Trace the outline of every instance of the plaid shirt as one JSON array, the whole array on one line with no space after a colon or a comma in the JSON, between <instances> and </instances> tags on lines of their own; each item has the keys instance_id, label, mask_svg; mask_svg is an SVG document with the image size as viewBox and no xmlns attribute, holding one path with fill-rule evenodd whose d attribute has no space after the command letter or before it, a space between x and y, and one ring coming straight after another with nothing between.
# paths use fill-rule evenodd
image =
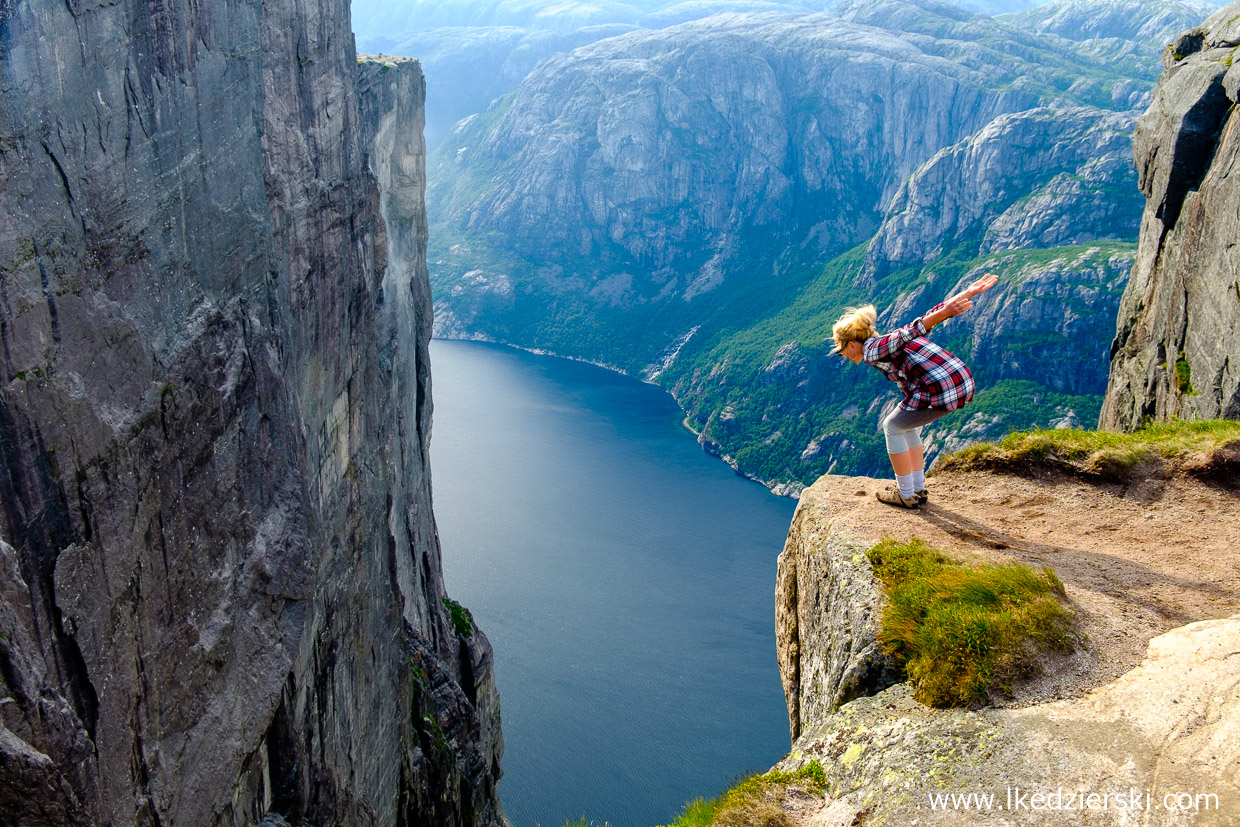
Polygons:
<instances>
[{"instance_id":1,"label":"plaid shirt","mask_svg":"<svg viewBox=\"0 0 1240 827\"><path fill-rule=\"evenodd\" d=\"M907 410L921 410L932 409L952 411L972 400L975 387L974 380L967 366L961 360L927 338L927 331L920 318L913 323L880 336L873 336L863 343L863 361L881 370L888 379L897 383L905 397L899 406ZM937 311L941 304L928 312Z\"/></svg>"}]
</instances>

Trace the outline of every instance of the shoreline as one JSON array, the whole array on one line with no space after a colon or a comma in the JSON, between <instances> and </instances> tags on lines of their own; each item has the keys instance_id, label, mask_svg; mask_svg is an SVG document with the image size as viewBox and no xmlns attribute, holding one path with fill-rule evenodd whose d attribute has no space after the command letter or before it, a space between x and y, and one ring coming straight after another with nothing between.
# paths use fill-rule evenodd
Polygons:
<instances>
[{"instance_id":1,"label":"shoreline","mask_svg":"<svg viewBox=\"0 0 1240 827\"><path fill-rule=\"evenodd\" d=\"M716 442L705 437L690 424L687 413L677 398L665 387L653 380L629 374L619 367L598 361L565 355L541 348L530 348L499 340L479 334L471 336L444 336L433 334L431 338L443 341L476 342L496 345L540 356L548 356L591 365L657 388L667 393L684 415L681 420L681 425L694 436L703 452L720 460L727 465L739 476L763 486L773 495L798 500L807 486L800 484L778 483L764 480L742 470L732 456L723 453Z\"/></svg>"}]
</instances>

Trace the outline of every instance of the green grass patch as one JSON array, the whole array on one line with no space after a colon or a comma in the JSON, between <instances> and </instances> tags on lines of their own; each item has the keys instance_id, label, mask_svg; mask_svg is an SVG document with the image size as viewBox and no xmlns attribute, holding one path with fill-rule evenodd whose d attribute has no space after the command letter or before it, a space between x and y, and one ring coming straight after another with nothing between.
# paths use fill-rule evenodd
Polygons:
<instances>
[{"instance_id":1,"label":"green grass patch","mask_svg":"<svg viewBox=\"0 0 1240 827\"><path fill-rule=\"evenodd\" d=\"M755 824L764 827L789 827L791 823L779 802L782 792L791 786L820 795L826 786L825 773L819 761L811 761L808 765L794 772L772 771L743 778L730 789L710 800L699 798L686 805L680 816L667 827L748 827ZM569 823L564 827L582 827L581 823Z\"/></svg>"},{"instance_id":2,"label":"green grass patch","mask_svg":"<svg viewBox=\"0 0 1240 827\"><path fill-rule=\"evenodd\" d=\"M472 635L473 621L471 613L459 603L444 596L443 603L449 612L452 625L455 632L459 637L468 638Z\"/></svg>"},{"instance_id":3,"label":"green grass patch","mask_svg":"<svg viewBox=\"0 0 1240 827\"><path fill-rule=\"evenodd\" d=\"M942 470L1030 469L1047 465L1065 470L1108 479L1125 480L1136 470L1144 466L1162 467L1168 463L1184 463L1189 469L1209 473L1218 469L1219 464L1229 464L1240 437L1240 422L1229 420L1208 420L1186 421L1177 419L1148 425L1132 433L1071 429L1020 431L1010 434L998 443L980 443L941 459L935 468Z\"/></svg>"},{"instance_id":4,"label":"green grass patch","mask_svg":"<svg viewBox=\"0 0 1240 827\"><path fill-rule=\"evenodd\" d=\"M890 599L882 620L880 641L886 651L902 661L917 700L935 707L961 707L984 703L992 689L1010 693L1013 679L1034 669L1038 660L1050 651L1068 649L1072 611L1063 604L1064 586L1049 567L1038 571L1019 563L970 565L954 562L944 553L915 538L906 544L884 539L867 554Z\"/></svg>"},{"instance_id":5,"label":"green grass patch","mask_svg":"<svg viewBox=\"0 0 1240 827\"><path fill-rule=\"evenodd\" d=\"M1191 382L1191 369L1184 352L1181 352L1174 366L1176 387L1179 393L1186 395L1196 395Z\"/></svg>"}]
</instances>

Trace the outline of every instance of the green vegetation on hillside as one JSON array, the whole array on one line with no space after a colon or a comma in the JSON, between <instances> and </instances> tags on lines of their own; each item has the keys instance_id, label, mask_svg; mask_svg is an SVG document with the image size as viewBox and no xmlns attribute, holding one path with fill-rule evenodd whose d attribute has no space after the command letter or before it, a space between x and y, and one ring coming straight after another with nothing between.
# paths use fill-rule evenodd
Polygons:
<instances>
[{"instance_id":1,"label":"green vegetation on hillside","mask_svg":"<svg viewBox=\"0 0 1240 827\"><path fill-rule=\"evenodd\" d=\"M991 690L1009 691L1012 680L1035 667L1037 659L1050 650L1068 648L1072 612L1063 604L1064 586L1049 567L1037 572L1024 564L966 565L952 561L946 554L915 538L906 544L885 539L867 554L890 599L883 616L879 640L887 652L901 659L917 700L934 707L967 706L985 702Z\"/></svg>"},{"instance_id":2,"label":"green vegetation on hillside","mask_svg":"<svg viewBox=\"0 0 1240 827\"><path fill-rule=\"evenodd\" d=\"M891 273L868 291L854 285L868 246L864 243L831 259L801 280L804 287L777 311L735 331L702 330L659 381L672 389L692 424L750 475L769 481L810 483L822 473L887 474L886 449L876 424L882 403L899 398L897 388L873 369L855 366L829 355L831 325L845 307L873 301L882 308L924 285L923 297L891 324L905 323L943 298L956 282L993 270L1012 301L1028 306L1039 301L1060 314L1067 310L1095 332L1090 337L1018 328L1001 339L975 340L973 325L981 310L934 330L933 339L966 360L978 381L975 401L931 427L934 434L956 436L968 425L967 439L995 439L1013 430L1046 427L1072 414L1078 423L1096 423L1103 395L1055 389L1063 379L1056 366L1071 365L1077 381L1085 370L1098 374L1093 384L1105 383L1106 351L1113 322L1102 308L1117 305L1128 260L1136 246L1131 242L1107 240L1084 245L1004 252L980 257L956 251L916 271ZM787 371L771 369L781 348L794 344ZM1046 271L1055 273L1053 285L1034 284ZM1076 299L1075 290L1097 303Z\"/></svg>"},{"instance_id":3,"label":"green vegetation on hillside","mask_svg":"<svg viewBox=\"0 0 1240 827\"><path fill-rule=\"evenodd\" d=\"M453 630L459 637L468 638L472 635L473 627L473 620L471 612L455 600L443 596L442 601L444 606L448 609Z\"/></svg>"}]
</instances>

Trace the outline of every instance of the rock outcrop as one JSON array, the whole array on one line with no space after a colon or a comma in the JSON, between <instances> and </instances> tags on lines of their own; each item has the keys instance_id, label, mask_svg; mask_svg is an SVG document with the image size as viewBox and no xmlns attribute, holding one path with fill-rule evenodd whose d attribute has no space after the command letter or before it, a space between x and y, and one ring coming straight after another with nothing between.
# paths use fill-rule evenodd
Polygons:
<instances>
[{"instance_id":1,"label":"rock outcrop","mask_svg":"<svg viewBox=\"0 0 1240 827\"><path fill-rule=\"evenodd\" d=\"M841 705L859 697L871 695L901 680L901 672L895 660L882 652L878 639L879 622L885 599L865 553L873 544L836 519L828 497L820 495L801 498L787 540L779 559L776 592L777 652L789 715L790 730L794 742L811 722L822 720ZM846 496L844 478L838 478L841 485L835 494Z\"/></svg>"},{"instance_id":2,"label":"rock outcrop","mask_svg":"<svg viewBox=\"0 0 1240 827\"><path fill-rule=\"evenodd\" d=\"M271 815L315 824L499 824L503 818L495 792L501 743L489 645L463 612L445 603L426 461L430 419L425 231L417 191L382 200L377 185L420 177L421 78L415 63L360 71L393 80L359 82L346 5L217 2L183 6L140 3L4 4L0 26L0 359L0 821L30 825L247 825ZM390 257L381 209L391 224Z\"/></svg>"},{"instance_id":3,"label":"rock outcrop","mask_svg":"<svg viewBox=\"0 0 1240 827\"><path fill-rule=\"evenodd\" d=\"M1130 159L1134 113L1107 112L1093 107L1042 107L999 117L966 139L937 153L903 183L868 249L863 277L876 280L901 267L930 265L961 243L972 242L981 255L1028 247L1044 248L1074 245L1103 238L1130 239L1137 235L1140 206Z\"/></svg>"},{"instance_id":4,"label":"rock outcrop","mask_svg":"<svg viewBox=\"0 0 1240 827\"><path fill-rule=\"evenodd\" d=\"M826 799L811 824L972 825L984 818L998 824L1043 825L1077 824L1232 825L1240 818L1240 780L1234 770L1240 760L1240 675L1234 662L1240 649L1240 616L1182 626L1151 641L1145 661L1133 671L1079 699L1014 710L934 710L915 702L906 683L851 703L801 735L779 769L794 770L816 759L826 771Z\"/></svg>"},{"instance_id":5,"label":"rock outcrop","mask_svg":"<svg viewBox=\"0 0 1240 827\"><path fill-rule=\"evenodd\" d=\"M1147 419L1240 417L1240 249L1235 242L1240 232L1240 120L1235 103L1240 99L1240 67L1235 60L1240 44L1240 2L1220 9L1200 27L1184 33L1163 51L1165 68L1147 112L1138 120L1133 145L1141 189L1147 198L1136 261L1121 304L1111 355L1111 374L1099 424L1104 428L1133 429Z\"/></svg>"},{"instance_id":6,"label":"rock outcrop","mask_svg":"<svg viewBox=\"0 0 1240 827\"><path fill-rule=\"evenodd\" d=\"M776 591L777 645L794 743L778 769L795 770L817 760L826 774L825 796L786 812L791 825L966 825L980 822L978 795L992 797L988 819L1000 824L1126 824L1130 823L1232 825L1240 818L1240 588L1233 537L1240 526L1240 508L1211 485L1189 477L1112 484L1059 477L949 471L929 477L930 504L912 512L879 504L872 495L885 481L826 475L803 493L780 561ZM1013 562L1052 567L1061 578L1076 616L1075 651L1046 658L1012 683L1011 694L995 692L991 709L935 710L917 702L897 665L887 660L877 643L885 598L864 553L884 537L906 542L914 536L964 562ZM1079 801L1082 794L1111 797L1107 809ZM1045 797L1058 791L1075 794L1077 805ZM1138 794L1140 804L1116 803L1116 796ZM974 796L968 804L930 796ZM1040 812L1029 805L1033 794L1039 794Z\"/></svg>"}]
</instances>

